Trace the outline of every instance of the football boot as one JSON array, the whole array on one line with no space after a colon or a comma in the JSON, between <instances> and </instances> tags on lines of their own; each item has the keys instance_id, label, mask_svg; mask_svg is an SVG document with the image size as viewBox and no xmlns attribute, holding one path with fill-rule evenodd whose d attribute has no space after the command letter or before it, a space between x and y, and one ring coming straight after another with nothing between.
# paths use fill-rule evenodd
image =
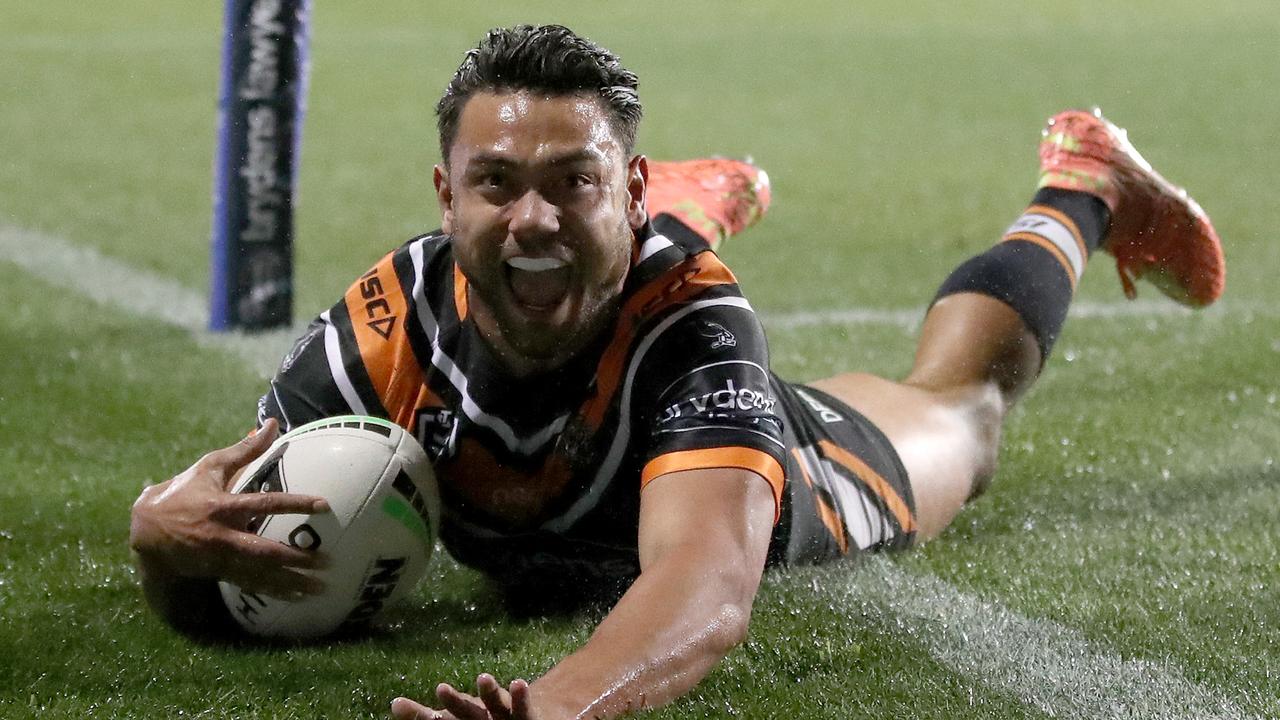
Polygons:
<instances>
[{"instance_id":1,"label":"football boot","mask_svg":"<svg viewBox=\"0 0 1280 720\"><path fill-rule=\"evenodd\" d=\"M1124 293L1130 300L1136 298L1135 280L1147 280L1169 297L1187 306L1202 307L1214 302L1224 291L1225 263L1220 241L1206 213L1183 188L1175 186L1153 169L1128 140L1127 132L1104 118L1096 107L1091 111L1068 110L1049 118L1039 148L1041 174L1039 186L1087 192L1102 199L1110 211L1110 227L1102 248L1115 257Z\"/></svg>"},{"instance_id":2,"label":"football boot","mask_svg":"<svg viewBox=\"0 0 1280 720\"><path fill-rule=\"evenodd\" d=\"M764 215L770 205L771 193L768 175L748 159L744 161L722 158L709 158L670 162L650 161L646 205L650 218L664 213L671 215L706 239L713 249L726 239L741 232L755 223Z\"/></svg>"}]
</instances>

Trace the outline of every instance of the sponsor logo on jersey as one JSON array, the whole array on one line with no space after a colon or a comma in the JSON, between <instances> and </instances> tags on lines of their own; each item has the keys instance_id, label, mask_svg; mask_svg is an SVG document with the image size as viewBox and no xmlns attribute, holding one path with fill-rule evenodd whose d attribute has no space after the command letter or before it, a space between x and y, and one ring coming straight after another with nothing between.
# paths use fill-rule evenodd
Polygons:
<instances>
[{"instance_id":1,"label":"sponsor logo on jersey","mask_svg":"<svg viewBox=\"0 0 1280 720\"><path fill-rule=\"evenodd\" d=\"M416 437L433 463L451 456L456 448L458 425L458 416L456 412L445 408L428 407L418 410L416 421Z\"/></svg>"},{"instance_id":2,"label":"sponsor logo on jersey","mask_svg":"<svg viewBox=\"0 0 1280 720\"><path fill-rule=\"evenodd\" d=\"M737 386L732 378L725 379L725 385L720 389L688 397L667 407L660 418L658 423L665 423L683 417L712 417L737 414L741 412L771 413L777 401L765 390Z\"/></svg>"},{"instance_id":3,"label":"sponsor logo on jersey","mask_svg":"<svg viewBox=\"0 0 1280 720\"><path fill-rule=\"evenodd\" d=\"M797 393L800 397L811 409L815 411L823 422L829 424L838 422L842 422L844 418L838 413L801 390L797 390Z\"/></svg>"},{"instance_id":4,"label":"sponsor logo on jersey","mask_svg":"<svg viewBox=\"0 0 1280 720\"><path fill-rule=\"evenodd\" d=\"M390 338L398 318L393 312L385 296L382 280L378 275L378 268L374 268L360 278L359 287L361 296L365 301L364 309L367 316L366 325L385 340Z\"/></svg>"},{"instance_id":5,"label":"sponsor logo on jersey","mask_svg":"<svg viewBox=\"0 0 1280 720\"><path fill-rule=\"evenodd\" d=\"M737 340L733 333L718 323L708 321L703 323L704 326L700 333L703 337L714 339L710 345L710 349L730 348L737 346Z\"/></svg>"}]
</instances>

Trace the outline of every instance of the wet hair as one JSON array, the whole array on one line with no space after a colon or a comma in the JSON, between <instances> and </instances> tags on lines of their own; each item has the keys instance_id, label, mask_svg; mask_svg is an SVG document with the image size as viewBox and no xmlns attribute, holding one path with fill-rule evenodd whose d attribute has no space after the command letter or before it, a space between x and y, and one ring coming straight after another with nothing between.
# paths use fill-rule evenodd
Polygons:
<instances>
[{"instance_id":1,"label":"wet hair","mask_svg":"<svg viewBox=\"0 0 1280 720\"><path fill-rule=\"evenodd\" d=\"M623 67L615 54L559 25L521 26L491 29L475 48L469 50L436 106L441 153L446 164L464 106L475 92L529 91L554 95L585 95L597 97L609 115L611 125L627 154L632 154L642 110L637 91L638 77Z\"/></svg>"}]
</instances>

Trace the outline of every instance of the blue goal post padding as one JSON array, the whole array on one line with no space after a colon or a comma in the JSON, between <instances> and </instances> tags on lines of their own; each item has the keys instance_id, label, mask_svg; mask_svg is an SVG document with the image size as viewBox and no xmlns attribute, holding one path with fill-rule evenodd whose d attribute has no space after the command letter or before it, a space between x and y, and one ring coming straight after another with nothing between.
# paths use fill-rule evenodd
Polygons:
<instances>
[{"instance_id":1,"label":"blue goal post padding","mask_svg":"<svg viewBox=\"0 0 1280 720\"><path fill-rule=\"evenodd\" d=\"M214 176L209 328L213 330L264 329L291 323L293 288L293 214L308 75L308 35L310 0L226 0Z\"/></svg>"}]
</instances>

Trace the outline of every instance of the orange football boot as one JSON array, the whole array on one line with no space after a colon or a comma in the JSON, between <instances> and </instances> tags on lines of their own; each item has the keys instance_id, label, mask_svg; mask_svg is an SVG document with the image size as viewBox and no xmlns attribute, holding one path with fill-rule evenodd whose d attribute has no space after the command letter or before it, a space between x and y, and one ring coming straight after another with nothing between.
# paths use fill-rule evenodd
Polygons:
<instances>
[{"instance_id":1,"label":"orange football boot","mask_svg":"<svg viewBox=\"0 0 1280 720\"><path fill-rule=\"evenodd\" d=\"M1039 147L1041 174L1039 186L1087 192L1100 197L1111 211L1110 227L1103 248L1117 259L1117 268L1127 298L1136 298L1135 280L1145 279L1171 298L1188 306L1203 307L1215 301L1224 291L1225 263L1220 241L1207 215L1185 190L1170 183L1151 167L1128 140L1127 132L1105 119L1096 107L1092 112L1069 110L1050 117Z\"/></svg>"},{"instance_id":2,"label":"orange football boot","mask_svg":"<svg viewBox=\"0 0 1280 720\"><path fill-rule=\"evenodd\" d=\"M675 162L650 161L646 205L650 218L665 213L673 216L707 240L713 249L726 239L741 232L759 220L768 209L771 199L769 179L765 171L750 162L721 158L710 158Z\"/></svg>"}]
</instances>

